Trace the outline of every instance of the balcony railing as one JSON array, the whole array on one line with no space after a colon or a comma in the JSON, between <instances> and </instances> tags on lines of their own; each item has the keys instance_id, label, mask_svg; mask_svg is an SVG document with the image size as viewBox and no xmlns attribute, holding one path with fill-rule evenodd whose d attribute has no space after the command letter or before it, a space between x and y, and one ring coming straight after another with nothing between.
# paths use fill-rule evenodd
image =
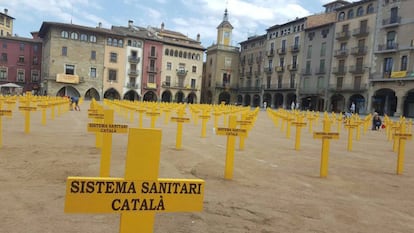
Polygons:
<instances>
[{"instance_id":1,"label":"balcony railing","mask_svg":"<svg viewBox=\"0 0 414 233\"><path fill-rule=\"evenodd\" d=\"M176 70L177 76L186 76L188 72L188 70L182 69L178 69Z\"/></svg>"},{"instance_id":2,"label":"balcony railing","mask_svg":"<svg viewBox=\"0 0 414 233\"><path fill-rule=\"evenodd\" d=\"M131 76L138 76L139 72L137 69L129 69L128 71L128 75Z\"/></svg>"},{"instance_id":3,"label":"balcony railing","mask_svg":"<svg viewBox=\"0 0 414 233\"><path fill-rule=\"evenodd\" d=\"M398 49L398 43L386 43L388 44L384 44L378 45L378 49L377 52L382 53L389 53L396 52Z\"/></svg>"},{"instance_id":4,"label":"balcony railing","mask_svg":"<svg viewBox=\"0 0 414 233\"><path fill-rule=\"evenodd\" d=\"M148 57L153 58L157 58L158 57L158 53L156 52L152 53L150 50L148 53Z\"/></svg>"},{"instance_id":5,"label":"balcony railing","mask_svg":"<svg viewBox=\"0 0 414 233\"><path fill-rule=\"evenodd\" d=\"M391 17L393 18L388 18L383 20L382 23L383 27L390 27L399 26L399 25L401 22L401 17Z\"/></svg>"},{"instance_id":6,"label":"balcony railing","mask_svg":"<svg viewBox=\"0 0 414 233\"><path fill-rule=\"evenodd\" d=\"M312 75L312 69L310 68L306 68L308 69L302 69L302 75L306 75L307 76L308 75Z\"/></svg>"},{"instance_id":7,"label":"balcony railing","mask_svg":"<svg viewBox=\"0 0 414 233\"><path fill-rule=\"evenodd\" d=\"M326 74L326 68L324 67L320 67L316 70L315 74L319 75L323 74Z\"/></svg>"},{"instance_id":8,"label":"balcony railing","mask_svg":"<svg viewBox=\"0 0 414 233\"><path fill-rule=\"evenodd\" d=\"M269 57L273 57L275 53L274 54L274 49L270 49L270 51L267 51L267 56Z\"/></svg>"},{"instance_id":9,"label":"balcony railing","mask_svg":"<svg viewBox=\"0 0 414 233\"><path fill-rule=\"evenodd\" d=\"M368 48L367 46L364 46L360 47L353 47L351 50L351 54L355 56L359 56L366 55L367 53Z\"/></svg>"},{"instance_id":10,"label":"balcony railing","mask_svg":"<svg viewBox=\"0 0 414 233\"><path fill-rule=\"evenodd\" d=\"M336 57L344 57L348 56L348 49L338 49L340 50L335 50L334 55Z\"/></svg>"},{"instance_id":11,"label":"balcony railing","mask_svg":"<svg viewBox=\"0 0 414 233\"><path fill-rule=\"evenodd\" d=\"M369 28L367 27L360 27L362 28L358 28L353 30L353 34L351 34L355 37L363 37L368 36L369 32Z\"/></svg>"},{"instance_id":12,"label":"balcony railing","mask_svg":"<svg viewBox=\"0 0 414 233\"><path fill-rule=\"evenodd\" d=\"M286 54L286 48L279 48L278 50L277 48L277 53L280 55Z\"/></svg>"},{"instance_id":13,"label":"balcony railing","mask_svg":"<svg viewBox=\"0 0 414 233\"><path fill-rule=\"evenodd\" d=\"M265 85L262 87L266 90L290 90L295 89L295 84L293 83L279 83L277 84Z\"/></svg>"},{"instance_id":14,"label":"balcony railing","mask_svg":"<svg viewBox=\"0 0 414 233\"><path fill-rule=\"evenodd\" d=\"M139 84L135 83L127 83L126 87L132 89L139 89Z\"/></svg>"},{"instance_id":15,"label":"balcony railing","mask_svg":"<svg viewBox=\"0 0 414 233\"><path fill-rule=\"evenodd\" d=\"M355 83L353 84L329 84L329 89L330 91L341 92L360 92L367 91L367 84Z\"/></svg>"},{"instance_id":16,"label":"balcony railing","mask_svg":"<svg viewBox=\"0 0 414 233\"><path fill-rule=\"evenodd\" d=\"M239 87L238 90L242 92L257 92L261 91L261 87L259 86L251 87L253 86L250 86L246 87Z\"/></svg>"},{"instance_id":17,"label":"balcony railing","mask_svg":"<svg viewBox=\"0 0 414 233\"><path fill-rule=\"evenodd\" d=\"M156 73L158 72L158 68L157 67L153 67L149 66L147 68L147 72Z\"/></svg>"},{"instance_id":18,"label":"balcony railing","mask_svg":"<svg viewBox=\"0 0 414 233\"><path fill-rule=\"evenodd\" d=\"M272 74L273 70L272 71L272 67L264 67L264 72L267 74Z\"/></svg>"},{"instance_id":19,"label":"balcony railing","mask_svg":"<svg viewBox=\"0 0 414 233\"><path fill-rule=\"evenodd\" d=\"M355 74L362 74L366 71L365 70L364 66L360 65L356 65L358 66L350 66L349 68L349 72Z\"/></svg>"},{"instance_id":20,"label":"balcony railing","mask_svg":"<svg viewBox=\"0 0 414 233\"><path fill-rule=\"evenodd\" d=\"M284 72L284 66L276 66L275 69L276 72Z\"/></svg>"},{"instance_id":21,"label":"balcony railing","mask_svg":"<svg viewBox=\"0 0 414 233\"><path fill-rule=\"evenodd\" d=\"M155 83L146 83L145 85L145 89L157 89L157 84Z\"/></svg>"},{"instance_id":22,"label":"balcony railing","mask_svg":"<svg viewBox=\"0 0 414 233\"><path fill-rule=\"evenodd\" d=\"M337 32L336 35L336 39L339 40L345 40L349 39L350 35L350 32L348 31L345 31L341 32Z\"/></svg>"},{"instance_id":23,"label":"balcony railing","mask_svg":"<svg viewBox=\"0 0 414 233\"><path fill-rule=\"evenodd\" d=\"M347 70L347 67L343 66L339 67L335 67L334 66L333 71L332 73L336 75L345 75Z\"/></svg>"},{"instance_id":24,"label":"balcony railing","mask_svg":"<svg viewBox=\"0 0 414 233\"><path fill-rule=\"evenodd\" d=\"M287 67L289 71L296 71L298 68L298 64L289 64Z\"/></svg>"},{"instance_id":25,"label":"balcony railing","mask_svg":"<svg viewBox=\"0 0 414 233\"><path fill-rule=\"evenodd\" d=\"M291 46L290 50L292 53L296 53L300 51L300 46L298 45L295 45Z\"/></svg>"},{"instance_id":26,"label":"balcony railing","mask_svg":"<svg viewBox=\"0 0 414 233\"><path fill-rule=\"evenodd\" d=\"M129 56L128 59L129 62L132 63L136 64L140 62L140 58L136 56Z\"/></svg>"}]
</instances>

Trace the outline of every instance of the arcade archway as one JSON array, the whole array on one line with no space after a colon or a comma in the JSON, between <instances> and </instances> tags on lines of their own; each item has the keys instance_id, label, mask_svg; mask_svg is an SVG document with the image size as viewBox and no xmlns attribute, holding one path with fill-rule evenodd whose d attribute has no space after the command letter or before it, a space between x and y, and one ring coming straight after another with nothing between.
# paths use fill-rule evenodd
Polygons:
<instances>
[{"instance_id":1,"label":"arcade archway","mask_svg":"<svg viewBox=\"0 0 414 233\"><path fill-rule=\"evenodd\" d=\"M183 92L180 91L176 93L175 96L175 101L178 103L183 103L185 102L184 99L185 98Z\"/></svg>"},{"instance_id":2,"label":"arcade archway","mask_svg":"<svg viewBox=\"0 0 414 233\"><path fill-rule=\"evenodd\" d=\"M197 103L197 97L195 93L193 92L192 92L188 94L187 99L187 103L192 104Z\"/></svg>"},{"instance_id":3,"label":"arcade archway","mask_svg":"<svg viewBox=\"0 0 414 233\"><path fill-rule=\"evenodd\" d=\"M100 100L100 96L98 92L95 88L91 88L87 90L85 94L85 100L90 100L94 99L98 101Z\"/></svg>"},{"instance_id":4,"label":"arcade archway","mask_svg":"<svg viewBox=\"0 0 414 233\"><path fill-rule=\"evenodd\" d=\"M113 100L114 99L118 99L118 100L120 99L120 95L116 89L112 88L108 89L106 92L105 90L104 97L105 99L109 99Z\"/></svg>"},{"instance_id":5,"label":"arcade archway","mask_svg":"<svg viewBox=\"0 0 414 233\"><path fill-rule=\"evenodd\" d=\"M244 98L243 106L250 106L251 104L251 96L247 94L246 94Z\"/></svg>"},{"instance_id":6,"label":"arcade archway","mask_svg":"<svg viewBox=\"0 0 414 233\"><path fill-rule=\"evenodd\" d=\"M140 98L137 92L133 90L129 90L129 91L125 93L123 99L125 100L129 100L133 101L135 100L139 100Z\"/></svg>"},{"instance_id":7,"label":"arcade archway","mask_svg":"<svg viewBox=\"0 0 414 233\"><path fill-rule=\"evenodd\" d=\"M152 91L148 91L144 94L143 99L143 101L151 102L155 102L157 101L157 97L155 93Z\"/></svg>"},{"instance_id":8,"label":"arcade archway","mask_svg":"<svg viewBox=\"0 0 414 233\"><path fill-rule=\"evenodd\" d=\"M170 91L164 91L161 96L161 102L171 102L172 100L172 95Z\"/></svg>"},{"instance_id":9,"label":"arcade archway","mask_svg":"<svg viewBox=\"0 0 414 233\"><path fill-rule=\"evenodd\" d=\"M372 98L372 106L373 110L381 115L385 114L389 116L393 116L396 111L397 103L397 98L394 91L390 89L386 88L382 89L377 90Z\"/></svg>"},{"instance_id":10,"label":"arcade archway","mask_svg":"<svg viewBox=\"0 0 414 233\"><path fill-rule=\"evenodd\" d=\"M260 107L261 100L260 95L256 94L253 96L253 107Z\"/></svg>"},{"instance_id":11,"label":"arcade archway","mask_svg":"<svg viewBox=\"0 0 414 233\"><path fill-rule=\"evenodd\" d=\"M81 97L81 96L77 89L71 86L66 86L62 87L57 93L56 96L68 96Z\"/></svg>"},{"instance_id":12,"label":"arcade archway","mask_svg":"<svg viewBox=\"0 0 414 233\"><path fill-rule=\"evenodd\" d=\"M220 94L218 98L218 102L220 103L225 102L225 104L229 104L230 102L230 94L227 92L224 92L220 93Z\"/></svg>"}]
</instances>

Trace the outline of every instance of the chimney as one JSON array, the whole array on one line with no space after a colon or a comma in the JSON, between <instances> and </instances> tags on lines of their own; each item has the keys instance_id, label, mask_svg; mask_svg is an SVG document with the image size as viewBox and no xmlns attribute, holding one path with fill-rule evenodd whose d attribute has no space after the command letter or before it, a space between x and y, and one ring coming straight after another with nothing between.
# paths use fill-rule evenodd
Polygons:
<instances>
[{"instance_id":1,"label":"chimney","mask_svg":"<svg viewBox=\"0 0 414 233\"><path fill-rule=\"evenodd\" d=\"M7 15L8 13L8 9L6 7L4 10L4 14Z\"/></svg>"},{"instance_id":2,"label":"chimney","mask_svg":"<svg viewBox=\"0 0 414 233\"><path fill-rule=\"evenodd\" d=\"M164 29L164 25L165 27L164 22L162 22L161 25L161 31L165 30Z\"/></svg>"},{"instance_id":3,"label":"chimney","mask_svg":"<svg viewBox=\"0 0 414 233\"><path fill-rule=\"evenodd\" d=\"M128 27L132 27L133 25L133 20L129 20L128 23Z\"/></svg>"},{"instance_id":4,"label":"chimney","mask_svg":"<svg viewBox=\"0 0 414 233\"><path fill-rule=\"evenodd\" d=\"M102 23L100 21L98 24L98 28L102 28Z\"/></svg>"},{"instance_id":5,"label":"chimney","mask_svg":"<svg viewBox=\"0 0 414 233\"><path fill-rule=\"evenodd\" d=\"M197 37L197 41L200 42L200 34L198 32Z\"/></svg>"}]
</instances>

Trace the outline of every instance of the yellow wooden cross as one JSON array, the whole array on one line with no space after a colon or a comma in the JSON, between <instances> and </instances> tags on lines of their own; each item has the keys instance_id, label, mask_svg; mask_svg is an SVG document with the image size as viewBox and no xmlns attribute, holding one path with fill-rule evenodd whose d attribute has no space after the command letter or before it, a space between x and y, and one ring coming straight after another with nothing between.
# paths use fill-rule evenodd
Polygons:
<instances>
[{"instance_id":1,"label":"yellow wooden cross","mask_svg":"<svg viewBox=\"0 0 414 233\"><path fill-rule=\"evenodd\" d=\"M12 110L3 110L2 107L2 102L0 99L0 148L2 147L3 143L2 130L3 132L2 127L2 116L12 116Z\"/></svg>"},{"instance_id":2,"label":"yellow wooden cross","mask_svg":"<svg viewBox=\"0 0 414 233\"><path fill-rule=\"evenodd\" d=\"M150 117L151 121L150 126L150 128L155 128L155 125L157 118L160 114L161 113L155 110L157 109L153 108L151 111L147 111L146 114L146 115Z\"/></svg>"},{"instance_id":3,"label":"yellow wooden cross","mask_svg":"<svg viewBox=\"0 0 414 233\"><path fill-rule=\"evenodd\" d=\"M131 128L129 132L125 171L125 178L68 177L66 185L65 210L66 213L121 213L120 226L120 233L152 233L153 229L155 213L174 212L185 212L202 211L203 205L205 181L200 179L166 179L158 178L161 146L161 130L155 129L137 129Z\"/></svg>"},{"instance_id":4,"label":"yellow wooden cross","mask_svg":"<svg viewBox=\"0 0 414 233\"><path fill-rule=\"evenodd\" d=\"M177 117L171 117L171 121L173 122L177 122L176 141L176 149L181 149L182 147L182 141L183 127L183 123L187 123L190 122L190 118L188 118L184 117L185 113L185 112L184 108L181 108L181 106L177 112Z\"/></svg>"},{"instance_id":5,"label":"yellow wooden cross","mask_svg":"<svg viewBox=\"0 0 414 233\"><path fill-rule=\"evenodd\" d=\"M36 107L32 106L30 106L30 100L28 97L25 101L21 101L21 103L25 106L19 106L19 110L24 112L25 114L25 125L24 132L28 134L29 132L30 134L30 112L32 111L36 111Z\"/></svg>"},{"instance_id":6,"label":"yellow wooden cross","mask_svg":"<svg viewBox=\"0 0 414 233\"><path fill-rule=\"evenodd\" d=\"M102 144L101 155L100 176L103 177L110 177L110 164L112 148L112 133L128 133L128 125L113 124L114 118L114 110L108 109L104 111L104 123L88 123L88 129L87 127L88 132L98 132L103 133L103 139Z\"/></svg>"},{"instance_id":7,"label":"yellow wooden cross","mask_svg":"<svg viewBox=\"0 0 414 233\"><path fill-rule=\"evenodd\" d=\"M320 172L320 177L323 177L321 178L327 177L328 173L328 169L329 151L329 140L334 139L338 139L339 137L339 133L335 132L330 132L330 127L331 123L329 117L328 119L327 113L325 113L323 121L323 132L314 132L313 137L313 138L317 138L322 139L321 161Z\"/></svg>"},{"instance_id":8,"label":"yellow wooden cross","mask_svg":"<svg viewBox=\"0 0 414 233\"><path fill-rule=\"evenodd\" d=\"M345 128L349 129L348 130L348 138L347 149L348 151L352 151L353 144L353 129L359 126L357 125L359 124L355 124L352 118L348 118L346 121Z\"/></svg>"},{"instance_id":9,"label":"yellow wooden cross","mask_svg":"<svg viewBox=\"0 0 414 233\"><path fill-rule=\"evenodd\" d=\"M42 116L41 123L42 125L46 125L46 111L48 107L48 103L46 101L42 101L44 102L37 104L37 107L41 108L42 112Z\"/></svg>"},{"instance_id":10,"label":"yellow wooden cross","mask_svg":"<svg viewBox=\"0 0 414 233\"><path fill-rule=\"evenodd\" d=\"M226 157L225 167L225 171L224 175L225 179L232 179L233 177L234 160L235 142L235 137L238 136L243 136L241 135L247 136L247 131L246 129L242 129L236 128L237 124L237 117L234 115L230 115L229 118L229 123L228 128L217 128L216 133L218 135L223 135L227 136Z\"/></svg>"},{"instance_id":11,"label":"yellow wooden cross","mask_svg":"<svg viewBox=\"0 0 414 233\"><path fill-rule=\"evenodd\" d=\"M210 116L209 112L205 109L201 112L203 113L199 116L202 120L202 122L201 137L203 138L207 137L206 136L207 123L210 118Z\"/></svg>"},{"instance_id":12,"label":"yellow wooden cross","mask_svg":"<svg viewBox=\"0 0 414 233\"><path fill-rule=\"evenodd\" d=\"M402 120L400 123L400 128L399 132L394 134L394 140L398 141L398 153L397 166L396 173L399 175L403 173L404 164L405 152L405 146L406 140L408 140L412 139L412 135L411 133L407 133L405 129L406 125L405 124L405 120Z\"/></svg>"},{"instance_id":13,"label":"yellow wooden cross","mask_svg":"<svg viewBox=\"0 0 414 233\"><path fill-rule=\"evenodd\" d=\"M304 122L304 117L302 115L298 115L296 119L297 120L291 123L296 126L295 146L295 150L299 150L300 148L301 131L302 127L304 127L306 126L306 122Z\"/></svg>"}]
</instances>

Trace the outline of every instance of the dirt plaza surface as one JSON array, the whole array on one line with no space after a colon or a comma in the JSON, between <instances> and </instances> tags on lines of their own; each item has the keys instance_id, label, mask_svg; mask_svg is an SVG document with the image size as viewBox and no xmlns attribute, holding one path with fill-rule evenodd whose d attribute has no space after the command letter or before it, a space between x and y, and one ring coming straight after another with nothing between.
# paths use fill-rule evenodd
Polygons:
<instances>
[{"instance_id":1,"label":"dirt plaza surface","mask_svg":"<svg viewBox=\"0 0 414 233\"><path fill-rule=\"evenodd\" d=\"M367 131L358 142L354 138L352 151L347 151L347 131L342 127L339 140L331 140L328 178L319 178L321 146L321 140L313 138L307 127L302 130L300 151L294 151L295 128L292 126L291 137L286 139L286 132L275 126L265 111L260 111L256 122L245 142L245 149L240 151L236 142L233 180L224 180L224 171L226 148L226 138L213 134L213 119L209 120L207 127L207 138L201 138L201 119L197 125L193 122L184 124L183 143L181 150L175 150L176 123L164 124L164 114L157 120L156 127L162 129L162 142L159 178L199 178L205 180L203 212L180 213L156 213L154 232L159 233L277 233L334 233L338 232L379 233L400 233L414 232L414 141L407 141L403 175L396 175L397 153L393 151L393 142L387 140L385 131ZM95 135L87 131L89 101L81 104L81 111L69 111L51 121L49 112L46 126L41 126L41 115L39 111L31 114L31 133L24 134L24 116L14 108L12 119L3 116L3 146L0 151L0 233L76 233L80 232L97 233L119 233L119 214L64 214L64 201L66 189L66 177L71 176L99 177L100 150L95 148ZM127 138L127 134L114 134L110 175L114 177L124 177ZM137 116L133 123L116 113L115 123L137 127ZM144 127L149 127L151 121L145 116ZM320 131L322 124L314 125L315 131ZM191 116L187 107L187 117Z\"/></svg>"}]
</instances>

